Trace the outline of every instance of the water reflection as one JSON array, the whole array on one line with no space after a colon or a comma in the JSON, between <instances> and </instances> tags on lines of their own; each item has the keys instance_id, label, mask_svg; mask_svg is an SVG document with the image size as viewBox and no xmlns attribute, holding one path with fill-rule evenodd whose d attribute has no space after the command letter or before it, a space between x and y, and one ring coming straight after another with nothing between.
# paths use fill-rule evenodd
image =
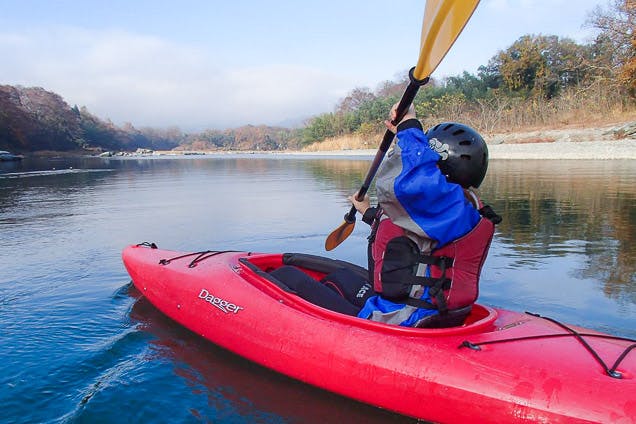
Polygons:
<instances>
[{"instance_id":1,"label":"water reflection","mask_svg":"<svg viewBox=\"0 0 636 424\"><path fill-rule=\"evenodd\" d=\"M540 265L545 258L579 256L584 264L574 272L574 277L595 279L602 282L604 295L636 304L636 189L633 183L636 179L636 161L554 161L492 161L488 176L482 187L482 196L489 201L504 218L497 230L497 242L507 245L511 251L516 253L519 267Z\"/></svg>"},{"instance_id":2,"label":"water reflection","mask_svg":"<svg viewBox=\"0 0 636 424\"><path fill-rule=\"evenodd\" d=\"M318 179L329 183L344 194L348 195L357 190L365 178L370 166L370 162L366 160L326 159L318 160L309 161L306 166L309 171Z\"/></svg>"},{"instance_id":3,"label":"water reflection","mask_svg":"<svg viewBox=\"0 0 636 424\"><path fill-rule=\"evenodd\" d=\"M198 420L214 420L238 422L260 422L319 423L330 422L353 423L357 422L374 423L414 423L418 421L353 401L301 383L266 369L223 350L181 327L164 316L147 301L134 287L130 287L130 295L137 299L130 313L131 320L142 324L138 328L151 334L154 338L151 342L154 351L153 360L169 359L169 363L174 365L174 372L186 382L195 397L207 397L207 407L197 408L191 403L187 406L192 416ZM172 405L177 411L187 405Z\"/></svg>"}]
</instances>

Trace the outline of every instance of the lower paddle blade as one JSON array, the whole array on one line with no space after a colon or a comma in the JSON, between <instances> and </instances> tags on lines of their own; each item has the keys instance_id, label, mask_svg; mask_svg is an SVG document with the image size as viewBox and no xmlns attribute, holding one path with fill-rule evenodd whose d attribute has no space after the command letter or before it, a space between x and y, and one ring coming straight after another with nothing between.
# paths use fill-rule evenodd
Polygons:
<instances>
[{"instance_id":1,"label":"lower paddle blade","mask_svg":"<svg viewBox=\"0 0 636 424\"><path fill-rule=\"evenodd\" d=\"M352 232L355 226L355 221L351 222L344 221L343 223L328 236L325 242L325 248L327 251L331 251L344 241Z\"/></svg>"}]
</instances>

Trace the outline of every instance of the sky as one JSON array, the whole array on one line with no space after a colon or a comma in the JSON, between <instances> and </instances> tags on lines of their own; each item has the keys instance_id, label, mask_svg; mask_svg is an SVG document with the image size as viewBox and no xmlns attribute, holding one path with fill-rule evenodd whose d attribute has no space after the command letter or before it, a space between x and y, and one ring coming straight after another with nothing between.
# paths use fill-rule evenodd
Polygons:
<instances>
[{"instance_id":1,"label":"sky","mask_svg":"<svg viewBox=\"0 0 636 424\"><path fill-rule=\"evenodd\" d=\"M357 86L375 90L382 82L403 77L417 62L425 0L309 0L301 1L263 0L224 1L184 0L172 2L156 0L0 0L0 84L42 87L61 95L69 105L86 106L91 113L120 125L129 122L138 127L150 126L160 128L176 126L184 130L222 129L248 125L295 125L312 116L333 111L338 102ZM458 40L431 76L438 78L460 74L464 71L474 73L500 50L504 50L525 34L559 35L583 43L591 41L595 31L584 25L590 12L598 6L607 7L607 0L482 0Z\"/></svg>"}]
</instances>

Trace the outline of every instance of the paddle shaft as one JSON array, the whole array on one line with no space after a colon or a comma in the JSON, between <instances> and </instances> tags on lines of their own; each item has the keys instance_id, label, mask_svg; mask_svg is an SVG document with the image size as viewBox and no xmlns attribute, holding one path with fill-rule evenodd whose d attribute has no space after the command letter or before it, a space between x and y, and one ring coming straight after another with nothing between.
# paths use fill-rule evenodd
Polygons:
<instances>
[{"instance_id":1,"label":"paddle shaft","mask_svg":"<svg viewBox=\"0 0 636 424\"><path fill-rule=\"evenodd\" d=\"M394 133L387 129L384 135L381 143L363 183L356 197L359 201L363 200L378 169L395 136ZM391 121L393 125L397 125L404 117L418 92L419 88L429 82L428 76L422 80L417 80L414 75L415 68L412 68L409 73L409 77L410 81L397 107L395 119ZM353 206L344 218L347 223L355 222L356 208Z\"/></svg>"}]
</instances>

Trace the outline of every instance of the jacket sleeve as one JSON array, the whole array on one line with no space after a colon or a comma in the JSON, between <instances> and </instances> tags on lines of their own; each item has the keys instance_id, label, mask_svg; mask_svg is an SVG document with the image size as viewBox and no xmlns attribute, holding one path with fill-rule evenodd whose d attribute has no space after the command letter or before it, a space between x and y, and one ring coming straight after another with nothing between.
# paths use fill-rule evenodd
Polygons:
<instances>
[{"instance_id":1,"label":"jacket sleeve","mask_svg":"<svg viewBox=\"0 0 636 424\"><path fill-rule=\"evenodd\" d=\"M377 207L369 207L365 212L362 217L362 221L369 225L373 225L374 220L375 221L378 209Z\"/></svg>"}]
</instances>

